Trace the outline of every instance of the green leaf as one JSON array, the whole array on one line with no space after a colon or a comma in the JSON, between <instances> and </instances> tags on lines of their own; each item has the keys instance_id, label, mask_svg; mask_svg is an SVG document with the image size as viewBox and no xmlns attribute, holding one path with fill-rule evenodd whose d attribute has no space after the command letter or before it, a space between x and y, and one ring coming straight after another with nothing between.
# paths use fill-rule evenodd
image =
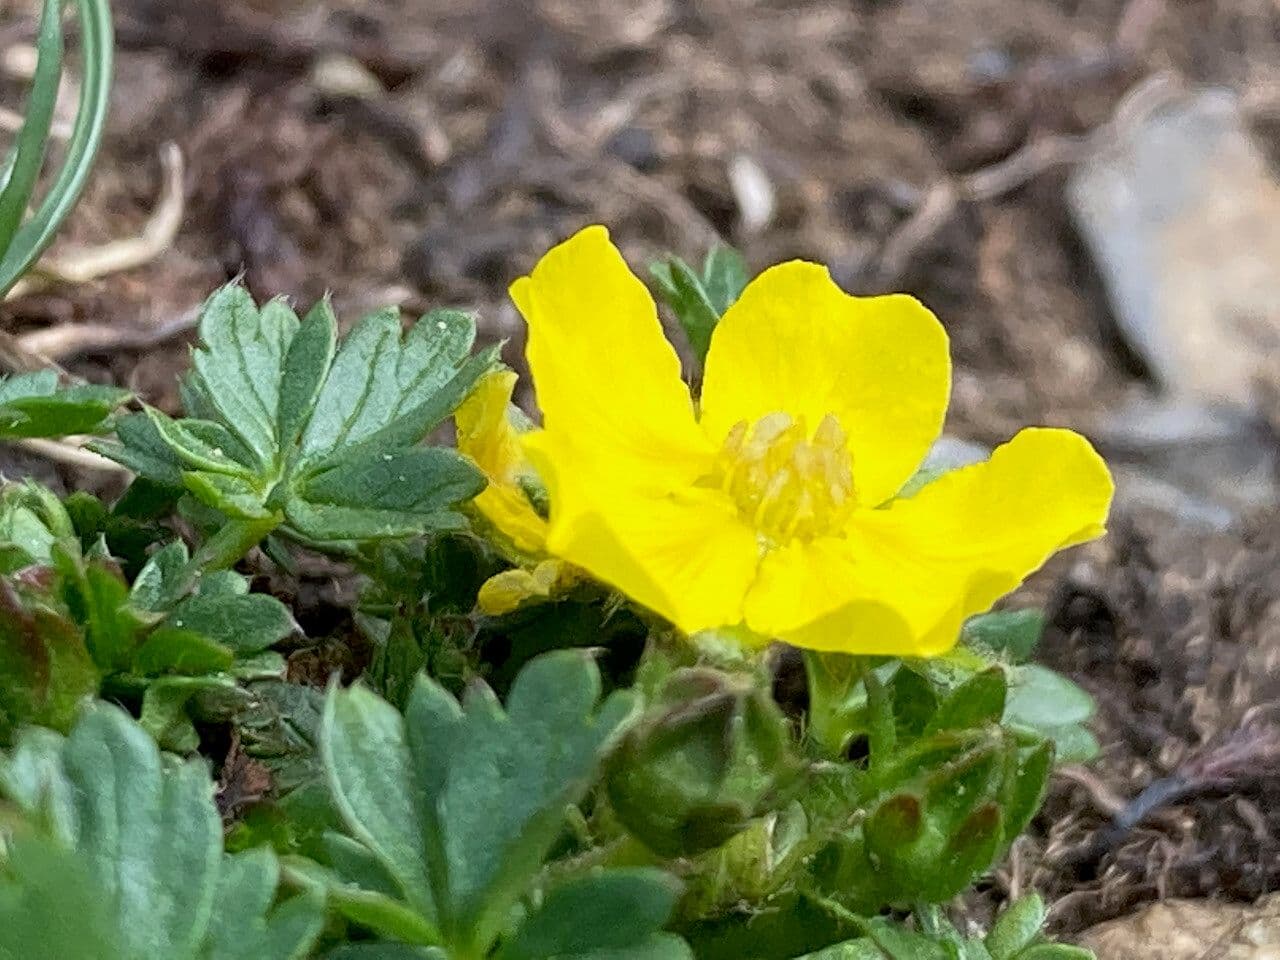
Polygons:
<instances>
[{"instance_id":1,"label":"green leaf","mask_svg":"<svg viewBox=\"0 0 1280 960\"><path fill-rule=\"evenodd\" d=\"M308 543L321 546L348 541L376 541L413 536L431 532L461 531L467 528L465 518L460 514L447 511L432 514L409 511L376 510L326 504L312 504L300 498L292 498L284 505L288 531Z\"/></svg>"},{"instance_id":2,"label":"green leaf","mask_svg":"<svg viewBox=\"0 0 1280 960\"><path fill-rule=\"evenodd\" d=\"M1031 945L1018 955L1018 960L1098 960L1093 952L1085 948L1066 944L1049 943Z\"/></svg>"},{"instance_id":3,"label":"green leaf","mask_svg":"<svg viewBox=\"0 0 1280 960\"><path fill-rule=\"evenodd\" d=\"M130 601L140 609L153 612L159 612L168 609L178 600L185 583L183 574L189 558L187 546L180 540L166 545L153 554L136 577L130 589Z\"/></svg>"},{"instance_id":4,"label":"green leaf","mask_svg":"<svg viewBox=\"0 0 1280 960\"><path fill-rule=\"evenodd\" d=\"M197 631L162 626L152 631L133 655L132 671L143 676L155 676L166 674L200 675L215 672L229 668L234 660L234 653L230 648Z\"/></svg>"},{"instance_id":5,"label":"green leaf","mask_svg":"<svg viewBox=\"0 0 1280 960\"><path fill-rule=\"evenodd\" d=\"M211 443L205 438L220 428L218 424L199 420L176 421L156 409L148 407L145 412L152 422L157 434L177 458L191 468L216 474L239 478L247 481L254 479L255 473L251 467L234 458L229 451L216 443Z\"/></svg>"},{"instance_id":6,"label":"green leaf","mask_svg":"<svg viewBox=\"0 0 1280 960\"><path fill-rule=\"evenodd\" d=\"M148 684L144 693L139 723L146 732L166 749L181 753L193 753L199 748L199 736L188 713L188 704L196 697L211 690L232 694L241 691L235 678L224 672L196 677L166 676L155 680Z\"/></svg>"},{"instance_id":7,"label":"green leaf","mask_svg":"<svg viewBox=\"0 0 1280 960\"><path fill-rule=\"evenodd\" d=\"M0 299L29 270L49 244L58 228L76 202L86 182L106 125L113 61L112 21L108 0L78 0L80 32L81 67L79 81L80 95L72 133L65 147L63 164L30 219L13 236L0 234ZM56 78L41 85L42 97L56 98L57 83ZM52 22L46 20L41 29L60 29L56 13Z\"/></svg>"},{"instance_id":8,"label":"green leaf","mask_svg":"<svg viewBox=\"0 0 1280 960\"><path fill-rule=\"evenodd\" d=\"M9 580L0 578L0 742L7 742L15 728L28 723L40 724L63 730L69 729L81 704L98 692L100 675L89 654L81 633L69 619L41 604L25 605Z\"/></svg>"},{"instance_id":9,"label":"green leaf","mask_svg":"<svg viewBox=\"0 0 1280 960\"><path fill-rule=\"evenodd\" d=\"M236 283L221 288L207 301L202 312L199 329L201 345L193 354L192 363L205 395L220 414L223 422L257 457L259 469L268 470L278 461L277 426L283 362L300 321L283 301L272 301L259 310L246 290Z\"/></svg>"},{"instance_id":10,"label":"green leaf","mask_svg":"<svg viewBox=\"0 0 1280 960\"><path fill-rule=\"evenodd\" d=\"M298 495L310 503L369 510L431 514L478 494L485 486L484 476L469 460L450 450L425 448L409 448L367 459L340 460L306 479L299 488Z\"/></svg>"},{"instance_id":11,"label":"green leaf","mask_svg":"<svg viewBox=\"0 0 1280 960\"><path fill-rule=\"evenodd\" d=\"M183 473L183 482L187 489L202 503L237 520L250 521L260 521L276 518L278 523L279 514L264 505L265 495L261 489L246 479L219 473L197 472Z\"/></svg>"},{"instance_id":12,"label":"green leaf","mask_svg":"<svg viewBox=\"0 0 1280 960\"><path fill-rule=\"evenodd\" d=\"M283 450L291 450L298 441L310 417L324 380L333 362L337 340L337 320L330 301L327 297L314 306L303 320L287 351L281 378L277 419L278 442Z\"/></svg>"},{"instance_id":13,"label":"green leaf","mask_svg":"<svg viewBox=\"0 0 1280 960\"><path fill-rule=\"evenodd\" d=\"M942 703L926 728L926 733L932 733L942 730L974 728L990 723L999 722L1005 710L1007 689L1005 674L1001 668L997 667L976 674L956 688Z\"/></svg>"},{"instance_id":14,"label":"green leaf","mask_svg":"<svg viewBox=\"0 0 1280 960\"><path fill-rule=\"evenodd\" d=\"M1039 937L1047 916L1047 910L1041 897L1033 892L1016 900L998 917L985 938L985 945L994 960L1011 960Z\"/></svg>"},{"instance_id":15,"label":"green leaf","mask_svg":"<svg viewBox=\"0 0 1280 960\"><path fill-rule=\"evenodd\" d=\"M208 960L302 960L318 937L323 923L323 898L316 894L306 894L290 899L271 911L281 870L275 857L269 850L259 849L224 857L213 912L217 922L211 923L208 949L202 956Z\"/></svg>"},{"instance_id":16,"label":"green leaf","mask_svg":"<svg viewBox=\"0 0 1280 960\"><path fill-rule=\"evenodd\" d=\"M319 303L301 323L281 300L257 308L246 291L233 284L213 295L203 309L194 375L183 385L190 418L176 421L149 409L144 422L123 417L118 430L119 444L102 443L94 448L155 482L185 488L201 506L211 508L216 552L206 543L191 564L229 566L277 528L308 546L350 554L361 541L407 537L433 530L461 529L466 522L450 508L482 490L484 480L477 468L453 452L415 447L462 402L478 378L495 364L496 347L468 357L476 333L473 317L454 311L435 311L402 334L399 312L392 307L364 318L338 349L337 321L327 300ZM245 535L225 533L235 523Z\"/></svg>"},{"instance_id":17,"label":"green leaf","mask_svg":"<svg viewBox=\"0 0 1280 960\"><path fill-rule=\"evenodd\" d=\"M129 604L129 590L119 570L108 561L82 556L76 544L61 541L53 546L53 559L60 581L60 593L73 619L83 627L86 645L93 660L105 673L128 671L140 635L150 625L145 614Z\"/></svg>"},{"instance_id":18,"label":"green leaf","mask_svg":"<svg viewBox=\"0 0 1280 960\"><path fill-rule=\"evenodd\" d=\"M114 411L132 396L128 391L110 387L86 385L60 388L54 371L39 371L0 378L0 438L52 437L96 432Z\"/></svg>"},{"instance_id":19,"label":"green leaf","mask_svg":"<svg viewBox=\"0 0 1280 960\"><path fill-rule=\"evenodd\" d=\"M665 873L652 869L635 868L611 870L575 878L551 890L539 909L524 920L512 938L504 943L494 960L544 960L549 957L598 955L598 951L613 950L619 958L633 956L638 947L647 947L668 920L680 890L679 884ZM685 947L682 956L691 956Z\"/></svg>"},{"instance_id":20,"label":"green leaf","mask_svg":"<svg viewBox=\"0 0 1280 960\"><path fill-rule=\"evenodd\" d=\"M711 336L721 316L704 286L702 280L687 263L676 257L670 257L667 261L651 264L650 271L656 282L659 294L675 315L699 360L704 360L710 345Z\"/></svg>"},{"instance_id":21,"label":"green leaf","mask_svg":"<svg viewBox=\"0 0 1280 960\"><path fill-rule=\"evenodd\" d=\"M1010 690L1004 716L1004 723L1028 727L1037 730L1061 727L1065 725L1082 723L1091 718L1096 708L1092 697L1072 681L1050 669L1036 664L1026 664L1014 671L1010 679Z\"/></svg>"},{"instance_id":22,"label":"green leaf","mask_svg":"<svg viewBox=\"0 0 1280 960\"><path fill-rule=\"evenodd\" d=\"M4 861L0 863L0 957L4 960L25 960L35 955L64 960L120 960L121 954L116 931L106 904L82 865L72 854L46 838L33 834L19 836L8 842ZM40 954L32 954L37 944Z\"/></svg>"},{"instance_id":23,"label":"green leaf","mask_svg":"<svg viewBox=\"0 0 1280 960\"><path fill-rule=\"evenodd\" d=\"M390 308L369 315L359 322L338 351L302 437L301 450L304 460L314 460L339 448L368 439L431 398L460 371L474 340L475 328L472 316L454 311L433 313L421 319L402 341L401 323L397 309Z\"/></svg>"},{"instance_id":24,"label":"green leaf","mask_svg":"<svg viewBox=\"0 0 1280 960\"><path fill-rule=\"evenodd\" d=\"M885 954L868 938L859 937L855 939L836 944L814 952L805 954L794 960L885 960Z\"/></svg>"},{"instance_id":25,"label":"green leaf","mask_svg":"<svg viewBox=\"0 0 1280 960\"><path fill-rule=\"evenodd\" d=\"M66 740L28 737L20 741L15 753L38 751L48 768L62 767L74 814L66 819L71 833L66 839L114 919L121 958L194 957L209 919L220 852L221 826L213 805L209 777L202 764L193 762L165 769L155 744L127 715L114 707L100 706L86 714ZM37 814L40 797L9 796L30 814ZM1 766L8 768L14 761L8 757Z\"/></svg>"},{"instance_id":26,"label":"green leaf","mask_svg":"<svg viewBox=\"0 0 1280 960\"><path fill-rule=\"evenodd\" d=\"M440 934L437 928L421 914L391 894L364 887L316 864L299 858L290 858L288 868L294 879L323 892L329 905L346 919L381 936L411 944L432 945L440 942Z\"/></svg>"},{"instance_id":27,"label":"green leaf","mask_svg":"<svg viewBox=\"0 0 1280 960\"><path fill-rule=\"evenodd\" d=\"M440 929L451 946L481 954L506 923L511 907L524 892L562 828L565 807L579 800L595 778L601 757L635 707L630 695L614 694L598 707L600 676L587 654L565 651L541 656L522 671L511 690L505 712L487 687L473 686L462 706L432 680L420 677L403 719L392 707L361 687L331 692L322 729L322 755L338 807L353 837L363 843L397 882L406 901Z\"/></svg>"},{"instance_id":28,"label":"green leaf","mask_svg":"<svg viewBox=\"0 0 1280 960\"><path fill-rule=\"evenodd\" d=\"M1036 746L1011 750L1007 756L1005 778L1001 801L1005 821L1004 828L1007 841L1011 843L1028 825L1042 804L1046 792L1055 757L1055 752L1051 743L1042 742Z\"/></svg>"},{"instance_id":29,"label":"green leaf","mask_svg":"<svg viewBox=\"0 0 1280 960\"><path fill-rule=\"evenodd\" d=\"M1022 663L1030 657L1044 632L1044 612L1033 609L1023 610L993 612L972 617L964 625L962 633L964 641L994 653L1005 653L1013 663Z\"/></svg>"},{"instance_id":30,"label":"green leaf","mask_svg":"<svg viewBox=\"0 0 1280 960\"><path fill-rule=\"evenodd\" d=\"M1101 749L1099 742L1093 733L1082 724L1068 724L1063 726L1043 727L1034 732L1044 737L1054 745L1056 761L1061 764L1084 763L1096 758Z\"/></svg>"},{"instance_id":31,"label":"green leaf","mask_svg":"<svg viewBox=\"0 0 1280 960\"><path fill-rule=\"evenodd\" d=\"M405 944L385 943L353 944L341 946L326 954L324 960L447 960L447 956L441 951L429 948L420 948Z\"/></svg>"},{"instance_id":32,"label":"green leaf","mask_svg":"<svg viewBox=\"0 0 1280 960\"><path fill-rule=\"evenodd\" d=\"M8 171L3 189L0 193L0 249L7 249L13 242L28 206L42 167L52 122L62 70L63 46L60 0L44 0L37 44L38 57L23 124L18 136L12 167Z\"/></svg>"},{"instance_id":33,"label":"green leaf","mask_svg":"<svg viewBox=\"0 0 1280 960\"><path fill-rule=\"evenodd\" d=\"M711 305L722 316L739 299L748 282L746 263L739 251L725 245L717 245L709 251L704 261L702 273L702 284Z\"/></svg>"},{"instance_id":34,"label":"green leaf","mask_svg":"<svg viewBox=\"0 0 1280 960\"><path fill-rule=\"evenodd\" d=\"M354 838L366 846L386 872L396 880L400 893L433 930L438 923L438 908L433 894L427 832L433 817L420 806L427 801L414 788L418 776L407 740L404 718L391 705L358 685L345 691L331 690L321 727L321 753L336 805Z\"/></svg>"},{"instance_id":35,"label":"green leaf","mask_svg":"<svg viewBox=\"0 0 1280 960\"><path fill-rule=\"evenodd\" d=\"M178 603L172 610L166 623L174 628L197 633L233 651L238 656L256 653L272 646L299 629L287 607L274 597L264 594L238 595L212 592L207 581L198 594Z\"/></svg>"},{"instance_id":36,"label":"green leaf","mask_svg":"<svg viewBox=\"0 0 1280 960\"><path fill-rule=\"evenodd\" d=\"M90 449L119 463L139 475L164 486L181 488L183 484L183 465L176 453L170 448L150 417L145 412L120 417L114 426L118 442L100 441L88 444Z\"/></svg>"},{"instance_id":37,"label":"green leaf","mask_svg":"<svg viewBox=\"0 0 1280 960\"><path fill-rule=\"evenodd\" d=\"M11 755L0 759L0 790L38 824L51 803L60 810L52 836L73 858L64 875L71 889L49 888L39 866L9 859L0 881L0 926L9 929L4 914L15 888L50 928L79 929L86 920L99 928L95 941L110 946L110 960L299 960L307 954L321 931L321 901L313 894L287 900L273 910L279 870L273 855L264 850L226 857L221 848L221 824L212 799L212 784L203 762L172 763L164 760L150 737L121 710L101 704L86 714L66 739L36 729L25 734ZM86 909L76 891L82 887L92 891L96 908ZM70 957L99 956L74 952Z\"/></svg>"}]
</instances>

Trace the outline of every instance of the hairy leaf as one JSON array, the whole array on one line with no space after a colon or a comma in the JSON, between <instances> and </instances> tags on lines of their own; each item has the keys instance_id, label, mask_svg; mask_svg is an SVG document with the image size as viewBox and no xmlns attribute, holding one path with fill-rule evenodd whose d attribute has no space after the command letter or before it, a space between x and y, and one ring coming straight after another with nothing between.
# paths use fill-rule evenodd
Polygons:
<instances>
[{"instance_id":1,"label":"hairy leaf","mask_svg":"<svg viewBox=\"0 0 1280 960\"><path fill-rule=\"evenodd\" d=\"M273 910L279 871L274 855L265 850L230 856L222 853L220 820L213 803L212 784L203 762L172 763L164 759L150 737L121 710L101 704L87 713L66 739L37 729L25 732L12 753L0 759L0 791L37 825L48 825L45 853L7 858L0 879L0 946L13 942L29 956L45 939L25 940L34 934L27 916L40 917L48 929L87 929L109 953L73 952L59 956L131 960L300 960L314 944L322 923L321 903L314 893L287 900ZM50 861L58 863L68 889L50 883ZM86 906L82 891L92 891L91 906Z\"/></svg>"}]
</instances>

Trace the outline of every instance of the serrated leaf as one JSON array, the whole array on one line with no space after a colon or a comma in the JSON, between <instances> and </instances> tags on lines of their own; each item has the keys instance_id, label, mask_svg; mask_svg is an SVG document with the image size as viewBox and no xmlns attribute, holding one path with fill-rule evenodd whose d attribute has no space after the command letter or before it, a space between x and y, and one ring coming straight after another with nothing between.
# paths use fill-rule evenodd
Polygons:
<instances>
[{"instance_id":1,"label":"serrated leaf","mask_svg":"<svg viewBox=\"0 0 1280 960\"><path fill-rule=\"evenodd\" d=\"M84 385L61 388L53 370L0 377L0 438L52 437L95 432L114 411L131 397L129 391L106 386Z\"/></svg>"},{"instance_id":2,"label":"serrated leaf","mask_svg":"<svg viewBox=\"0 0 1280 960\"><path fill-rule=\"evenodd\" d=\"M469 461L451 450L426 448L408 448L370 458L344 459L333 463L324 470L306 478L297 492L301 498L313 504L398 512L433 513L479 493L485 486L484 475Z\"/></svg>"},{"instance_id":3,"label":"serrated leaf","mask_svg":"<svg viewBox=\"0 0 1280 960\"><path fill-rule=\"evenodd\" d=\"M497 359L499 346L495 345L480 351L462 363L436 391L416 406L410 408L364 439L341 449L337 455L320 459L313 465L314 469L324 468L333 459L353 460L376 457L388 452L414 445L445 420L466 397L479 378L492 368Z\"/></svg>"},{"instance_id":4,"label":"serrated leaf","mask_svg":"<svg viewBox=\"0 0 1280 960\"><path fill-rule=\"evenodd\" d=\"M0 957L4 960L26 960L35 956L73 960L118 960L122 956L111 917L101 895L75 856L48 839L35 835L20 835L7 843L6 855L0 870Z\"/></svg>"},{"instance_id":5,"label":"serrated leaf","mask_svg":"<svg viewBox=\"0 0 1280 960\"><path fill-rule=\"evenodd\" d=\"M235 459L215 442L211 443L203 439L219 429L219 425L205 421L176 421L154 408L147 408L145 412L159 436L171 452L190 468L202 471L250 480L255 476L253 469Z\"/></svg>"},{"instance_id":6,"label":"serrated leaf","mask_svg":"<svg viewBox=\"0 0 1280 960\"><path fill-rule=\"evenodd\" d=\"M323 891L329 905L345 918L381 936L411 944L433 945L440 942L440 932L427 918L395 896L381 891L364 888L332 871L305 860L294 858L289 861L290 872L296 880Z\"/></svg>"},{"instance_id":7,"label":"serrated leaf","mask_svg":"<svg viewBox=\"0 0 1280 960\"><path fill-rule=\"evenodd\" d=\"M240 477L217 473L199 471L182 473L183 485L203 504L238 520L255 521L267 520L277 516L276 512L265 506L265 496L262 490L251 481Z\"/></svg>"},{"instance_id":8,"label":"serrated leaf","mask_svg":"<svg viewBox=\"0 0 1280 960\"><path fill-rule=\"evenodd\" d=\"M807 953L793 960L885 960L885 954L868 938L861 937L833 945L811 953Z\"/></svg>"},{"instance_id":9,"label":"serrated leaf","mask_svg":"<svg viewBox=\"0 0 1280 960\"><path fill-rule=\"evenodd\" d=\"M544 960L549 957L572 956L595 956L607 949L620 958L637 955L636 950L648 950L652 939L667 922L680 890L678 882L660 870L634 868L610 870L573 879L551 890L538 910L526 917L516 932L497 952L495 960Z\"/></svg>"},{"instance_id":10,"label":"serrated leaf","mask_svg":"<svg viewBox=\"0 0 1280 960\"><path fill-rule=\"evenodd\" d=\"M121 464L140 476L169 487L182 487L182 462L170 448L149 416L144 413L126 415L116 421L115 431L118 442L100 441L88 444L90 449Z\"/></svg>"},{"instance_id":11,"label":"serrated leaf","mask_svg":"<svg viewBox=\"0 0 1280 960\"><path fill-rule=\"evenodd\" d=\"M391 308L365 316L355 327L337 353L301 439L303 459L314 460L341 447L356 444L371 437L413 409L428 401L460 371L474 340L474 321L469 315L451 311L428 315L419 321L403 339L399 311Z\"/></svg>"},{"instance_id":12,"label":"serrated leaf","mask_svg":"<svg viewBox=\"0 0 1280 960\"><path fill-rule=\"evenodd\" d=\"M60 595L75 622L83 628L86 646L94 662L105 673L127 671L141 633L150 625L144 613L134 608L129 602L129 590L119 570L108 561L82 556L76 544L60 541L53 547L53 557L60 583Z\"/></svg>"},{"instance_id":13,"label":"serrated leaf","mask_svg":"<svg viewBox=\"0 0 1280 960\"><path fill-rule=\"evenodd\" d=\"M505 712L487 687L473 687L462 706L430 679L420 677L403 718L381 699L361 688L331 692L322 733L322 753L336 801L353 836L367 846L402 887L406 900L439 925L449 942L479 953L491 943L560 831L565 806L579 799L595 777L601 756L635 706L627 694L615 694L597 708L601 682L594 664L582 653L562 651L535 659L515 680Z\"/></svg>"},{"instance_id":14,"label":"serrated leaf","mask_svg":"<svg viewBox=\"0 0 1280 960\"><path fill-rule=\"evenodd\" d=\"M49 750L57 746L58 756L45 758L48 764L60 763L74 809L68 842L113 918L122 958L192 957L209 920L220 849L221 826L213 806L208 775L202 764L192 763L166 769L151 739L119 709L101 704L85 715L66 740L43 738L34 745ZM33 814L30 797L9 796Z\"/></svg>"},{"instance_id":15,"label":"serrated leaf","mask_svg":"<svg viewBox=\"0 0 1280 960\"><path fill-rule=\"evenodd\" d=\"M277 418L278 441L282 450L291 450L298 441L308 421L335 355L337 340L337 322L330 300L326 297L314 306L303 320L288 349L282 371Z\"/></svg>"},{"instance_id":16,"label":"serrated leaf","mask_svg":"<svg viewBox=\"0 0 1280 960\"><path fill-rule=\"evenodd\" d=\"M465 521L447 507L478 492L483 481L475 467L449 452L413 448L461 403L477 379L495 363L496 346L468 358L476 330L471 316L453 310L429 313L402 336L398 310L389 308L366 317L336 349L336 319L327 300L316 306L302 323L281 300L256 308L248 294L234 284L210 297L201 320L202 345L195 353L195 374L183 386L188 412L207 419L172 420L157 411L121 420L118 444L102 443L94 448L155 482L185 489L193 496L184 502L208 508L207 536L217 543L200 548L225 568L278 528L310 546L349 554L358 541L408 537L431 530L458 529Z\"/></svg>"},{"instance_id":17,"label":"serrated leaf","mask_svg":"<svg viewBox=\"0 0 1280 960\"><path fill-rule=\"evenodd\" d=\"M281 370L289 345L300 324L295 314L281 300L272 301L259 310L248 292L236 283L219 289L205 304L199 326L201 345L193 354L192 362L208 401L218 410L224 423L254 452L261 470L271 469L277 458L276 420L280 398Z\"/></svg>"},{"instance_id":18,"label":"serrated leaf","mask_svg":"<svg viewBox=\"0 0 1280 960\"><path fill-rule=\"evenodd\" d=\"M300 960L314 944L322 923L321 903L313 894L288 900L272 910L279 870L273 855L264 850L224 858L221 848L221 824L212 800L212 784L203 762L171 763L164 760L148 735L121 710L101 704L86 714L66 739L33 730L9 757L0 758L0 790L38 823L50 796L61 797L61 828L53 835L74 858L63 876L73 884L78 873L99 904L97 941L111 946L110 960ZM6 872L10 884L27 894L27 909L35 908L49 926L75 929L96 914L62 891L41 887L40 874L10 860ZM0 912L6 907L5 891L0 888ZM33 790L36 770L44 772ZM28 950L45 940L27 941Z\"/></svg>"},{"instance_id":19,"label":"serrated leaf","mask_svg":"<svg viewBox=\"0 0 1280 960\"><path fill-rule=\"evenodd\" d=\"M325 954L324 960L447 960L447 956L444 952L434 948L420 948L405 944L387 943L374 943L370 944L352 944L341 946Z\"/></svg>"},{"instance_id":20,"label":"serrated leaf","mask_svg":"<svg viewBox=\"0 0 1280 960\"><path fill-rule=\"evenodd\" d=\"M215 900L208 947L203 960L301 960L318 937L323 923L323 899L315 894L305 894L291 899L272 910L280 874L279 863L269 850L259 849L224 857Z\"/></svg>"}]
</instances>

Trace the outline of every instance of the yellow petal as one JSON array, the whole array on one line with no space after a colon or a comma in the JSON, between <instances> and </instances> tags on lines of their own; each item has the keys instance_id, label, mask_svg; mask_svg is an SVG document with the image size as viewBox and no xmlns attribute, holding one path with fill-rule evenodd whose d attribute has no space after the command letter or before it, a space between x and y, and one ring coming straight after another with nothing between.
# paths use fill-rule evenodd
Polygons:
<instances>
[{"instance_id":1,"label":"yellow petal","mask_svg":"<svg viewBox=\"0 0 1280 960\"><path fill-rule=\"evenodd\" d=\"M548 600L571 585L578 578L575 570L557 558L540 561L532 570L517 568L504 571L486 580L478 592L477 605L482 612L490 616L500 616L514 611L532 602Z\"/></svg>"},{"instance_id":2,"label":"yellow petal","mask_svg":"<svg viewBox=\"0 0 1280 960\"><path fill-rule=\"evenodd\" d=\"M827 414L835 414L849 439L857 498L866 506L878 505L894 495L917 468L942 427L950 389L950 365L947 335L935 317L915 299L902 295L862 298L847 295L832 281L825 266L797 261L774 266L755 279L722 319L711 339L701 400L702 423L713 443L718 444L737 421L753 422L778 410L803 419L812 432Z\"/></svg>"},{"instance_id":3,"label":"yellow petal","mask_svg":"<svg viewBox=\"0 0 1280 960\"><path fill-rule=\"evenodd\" d=\"M851 521L842 559L833 540L781 550L767 557L746 604L747 625L802 647L858 653L912 656L938 655L954 645L964 619L989 607L1057 551L1102 535L1114 487L1105 464L1085 439L1066 430L1031 429L996 450L989 461L958 470L930 484L912 499L897 501L885 509L857 511Z\"/></svg>"},{"instance_id":4,"label":"yellow petal","mask_svg":"<svg viewBox=\"0 0 1280 960\"><path fill-rule=\"evenodd\" d=\"M510 292L529 328L527 355L546 432L560 438L591 465L595 479L662 486L678 478L690 481L704 469L710 448L697 425L687 387L681 379L679 359L663 333L653 301L643 284L632 274L602 226L587 227L546 254L529 275L512 285ZM553 501L553 514L572 515L581 505Z\"/></svg>"},{"instance_id":5,"label":"yellow petal","mask_svg":"<svg viewBox=\"0 0 1280 960\"><path fill-rule=\"evenodd\" d=\"M512 419L511 397L518 376L510 370L496 370L483 377L455 414L458 449L473 460L488 478L488 486L475 499L476 508L518 551L529 554L541 553L545 546L547 523L534 509L520 483L521 478L532 475L532 467L528 464L520 439L520 431Z\"/></svg>"},{"instance_id":6,"label":"yellow petal","mask_svg":"<svg viewBox=\"0 0 1280 960\"><path fill-rule=\"evenodd\" d=\"M582 461L578 454L567 454L549 431L528 438L529 453L549 487L553 521L547 549L675 624L684 633L740 623L745 592L755 576L760 554L755 532L740 521L733 503L718 491L687 487L679 492L662 493L618 486L600 490L578 468ZM583 508L561 513L557 505L568 501Z\"/></svg>"}]
</instances>

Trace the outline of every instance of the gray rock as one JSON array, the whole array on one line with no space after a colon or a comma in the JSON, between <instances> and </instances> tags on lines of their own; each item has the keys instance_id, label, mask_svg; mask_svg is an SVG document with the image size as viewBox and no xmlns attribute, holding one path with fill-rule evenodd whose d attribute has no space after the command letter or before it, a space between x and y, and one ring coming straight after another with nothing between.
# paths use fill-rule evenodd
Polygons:
<instances>
[{"instance_id":1,"label":"gray rock","mask_svg":"<svg viewBox=\"0 0 1280 960\"><path fill-rule=\"evenodd\" d=\"M1280 369L1275 359L1280 343L1280 189L1241 114L1236 96L1224 89L1186 90L1166 78L1156 78L1133 92L1119 108L1114 121L1096 134L1088 157L1074 170L1067 191L1072 212L1103 277L1120 330L1173 398L1256 408L1259 382L1275 383Z\"/></svg>"}]
</instances>

